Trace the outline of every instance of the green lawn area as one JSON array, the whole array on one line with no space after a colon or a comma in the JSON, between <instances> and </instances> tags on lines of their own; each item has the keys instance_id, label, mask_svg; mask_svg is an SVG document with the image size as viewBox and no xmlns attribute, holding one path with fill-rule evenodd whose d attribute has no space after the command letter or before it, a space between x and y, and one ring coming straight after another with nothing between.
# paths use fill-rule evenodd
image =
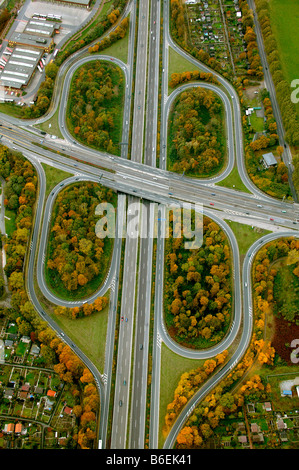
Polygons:
<instances>
[{"instance_id":1,"label":"green lawn area","mask_svg":"<svg viewBox=\"0 0 299 470\"><path fill-rule=\"evenodd\" d=\"M237 222L226 220L226 222L230 227L233 231L236 237L238 243L241 256L246 254L246 253L252 244L261 237L271 232L261 228L249 225L241 224Z\"/></svg>"},{"instance_id":2,"label":"green lawn area","mask_svg":"<svg viewBox=\"0 0 299 470\"><path fill-rule=\"evenodd\" d=\"M6 208L5 209L5 217L8 217L4 219L5 221L5 226L6 232L8 236L11 236L12 234L16 229L15 218L16 220L16 213Z\"/></svg>"},{"instance_id":3,"label":"green lawn area","mask_svg":"<svg viewBox=\"0 0 299 470\"><path fill-rule=\"evenodd\" d=\"M43 122L36 126L37 127L51 135L55 135L59 138L63 138L58 122L58 118L59 108L57 108L57 109L53 116L48 120L44 122Z\"/></svg>"},{"instance_id":4,"label":"green lawn area","mask_svg":"<svg viewBox=\"0 0 299 470\"><path fill-rule=\"evenodd\" d=\"M278 51L283 70L284 76L290 84L293 79L299 79L299 65L298 42L299 7L299 3L298 0L272 0L269 2L270 12L270 17L272 29L278 44ZM296 106L298 115L299 117L299 102Z\"/></svg>"},{"instance_id":5,"label":"green lawn area","mask_svg":"<svg viewBox=\"0 0 299 470\"><path fill-rule=\"evenodd\" d=\"M179 73L197 70L201 70L193 64L188 60L187 60L175 51L170 47L169 48L169 56L168 77L168 81L170 81L171 75L174 73ZM170 87L168 93L169 93L174 90Z\"/></svg>"},{"instance_id":6,"label":"green lawn area","mask_svg":"<svg viewBox=\"0 0 299 470\"><path fill-rule=\"evenodd\" d=\"M21 107L10 103L0 103L0 113L2 113L6 115L12 116L16 118L22 118Z\"/></svg>"},{"instance_id":7,"label":"green lawn area","mask_svg":"<svg viewBox=\"0 0 299 470\"><path fill-rule=\"evenodd\" d=\"M128 47L129 31L129 27L124 38L117 41L113 44L107 48L103 50L98 52L97 54L106 55L110 55L117 58L122 61L126 64L128 59ZM91 56L92 58L92 53Z\"/></svg>"},{"instance_id":8,"label":"green lawn area","mask_svg":"<svg viewBox=\"0 0 299 470\"><path fill-rule=\"evenodd\" d=\"M47 197L54 186L55 186L61 181L72 176L73 176L73 174L65 172L64 171L51 166L44 163L42 163L42 165L45 171L46 177L46 197Z\"/></svg>"},{"instance_id":9,"label":"green lawn area","mask_svg":"<svg viewBox=\"0 0 299 470\"><path fill-rule=\"evenodd\" d=\"M160 395L160 404L159 427L159 440L158 447L162 448L164 441L162 430L164 425L164 421L167 409L167 405L173 401L174 397L174 392L178 385L180 378L183 373L194 369L202 365L205 361L193 359L187 359L176 354L170 350L162 343L161 354L161 372Z\"/></svg>"},{"instance_id":10,"label":"green lawn area","mask_svg":"<svg viewBox=\"0 0 299 470\"><path fill-rule=\"evenodd\" d=\"M293 397L292 400L286 399L286 397L281 397L280 386L279 388L280 383L286 380L291 380L295 379L298 374L298 370L294 370L295 366L294 365L290 366L283 365L281 366L276 366L274 370L269 372L269 369L266 367L261 368L258 373L261 377L264 376L271 387L271 398L273 409L277 410L286 411L294 410L298 407L299 401L299 397Z\"/></svg>"},{"instance_id":11,"label":"green lawn area","mask_svg":"<svg viewBox=\"0 0 299 470\"><path fill-rule=\"evenodd\" d=\"M73 320L62 316L51 315L56 322L63 330L86 355L93 363L102 374L104 372L105 354L109 307L109 303L108 306L100 312L95 312L91 315L87 317L79 318ZM109 291L105 294L109 299Z\"/></svg>"},{"instance_id":12,"label":"green lawn area","mask_svg":"<svg viewBox=\"0 0 299 470\"><path fill-rule=\"evenodd\" d=\"M225 187L229 188L233 188L239 191L250 193L250 192L243 183L239 174L238 171L237 167L234 167L230 174L224 179L217 183L216 184L216 185Z\"/></svg>"},{"instance_id":13,"label":"green lawn area","mask_svg":"<svg viewBox=\"0 0 299 470\"><path fill-rule=\"evenodd\" d=\"M254 113L250 116L250 121L252 129L256 132L262 132L264 129L264 121L263 117L259 117Z\"/></svg>"}]
</instances>

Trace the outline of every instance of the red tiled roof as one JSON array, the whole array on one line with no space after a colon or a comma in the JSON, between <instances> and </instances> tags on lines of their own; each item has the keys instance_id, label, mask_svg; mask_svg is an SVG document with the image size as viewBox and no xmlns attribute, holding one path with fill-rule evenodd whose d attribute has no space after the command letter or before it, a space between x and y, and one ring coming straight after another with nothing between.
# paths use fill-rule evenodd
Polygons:
<instances>
[{"instance_id":1,"label":"red tiled roof","mask_svg":"<svg viewBox=\"0 0 299 470\"><path fill-rule=\"evenodd\" d=\"M17 423L15 427L15 433L20 433L22 430L22 425L21 423Z\"/></svg>"},{"instance_id":2,"label":"red tiled roof","mask_svg":"<svg viewBox=\"0 0 299 470\"><path fill-rule=\"evenodd\" d=\"M7 432L13 432L14 428L14 424L13 423L9 423L7 427Z\"/></svg>"},{"instance_id":3,"label":"red tiled roof","mask_svg":"<svg viewBox=\"0 0 299 470\"><path fill-rule=\"evenodd\" d=\"M66 414L72 414L72 408L71 408L67 406L65 406L64 411Z\"/></svg>"}]
</instances>

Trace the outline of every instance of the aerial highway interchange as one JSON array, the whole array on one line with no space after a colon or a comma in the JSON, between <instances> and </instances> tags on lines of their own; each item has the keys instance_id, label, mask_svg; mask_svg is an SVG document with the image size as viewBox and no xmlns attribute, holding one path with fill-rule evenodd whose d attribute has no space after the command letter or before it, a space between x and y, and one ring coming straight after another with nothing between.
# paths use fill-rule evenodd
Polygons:
<instances>
[{"instance_id":1,"label":"aerial highway interchange","mask_svg":"<svg viewBox=\"0 0 299 470\"><path fill-rule=\"evenodd\" d=\"M32 238L26 283L30 298L37 311L84 362L93 374L99 390L101 405L98 439L106 446L107 427L111 426L111 449L144 449L145 435L150 317L152 298L152 278L155 271L154 320L153 329L149 448L158 448L159 422L159 402L161 367L161 342L181 356L197 359L211 358L229 347L241 331L238 343L230 360L200 388L186 405L165 441L164 448L171 449L182 426L197 404L242 358L250 341L252 326L251 269L254 256L265 243L282 236L298 236L299 204L282 201L267 196L252 183L245 168L240 106L237 93L229 82L214 72L221 86L198 82L182 85L169 94L168 89L169 47L204 71L211 71L177 46L172 40L169 30L169 0L140 0L137 7L136 0L130 0L122 16L130 15L129 53L127 64L112 56L96 54L86 56L84 47L66 60L59 71L51 108L48 114L36 120L25 121L1 114L2 144L20 152L34 164L39 177L39 195ZM41 306L36 294L34 284L35 278L44 297L54 304L68 306L81 305L82 301L61 300L50 291L45 280L44 263L52 211L57 195L67 185L77 181L91 181L100 183L118 192L118 223L123 224L130 220L130 214L126 214L126 205L134 202L138 205L142 201L146 210L140 214L139 232L144 224L149 234L154 222L154 206L158 206L162 217L166 206L173 203L203 204L203 212L219 225L228 237L232 250L234 285L234 313L230 331L220 343L208 350L197 351L181 347L170 338L163 321L164 240L159 227L156 248L156 264L153 270L153 237L136 238L127 233L122 267L123 273L121 287L119 282L123 245L122 239L115 238L110 269L102 286L88 301L92 300L110 290L109 317L106 344L105 370L102 375L90 360L58 326ZM201 181L167 171L167 128L172 103L181 91L196 86L213 90L225 105L228 158L224 170L216 176ZM75 141L67 129L66 116L68 93L72 77L76 69L90 60L111 61L123 70L126 85L125 91L121 153L120 157L88 148ZM251 246L240 270L240 256L236 237L225 220L231 216L249 225L266 224L272 233L261 238ZM46 179L42 161L74 175L57 185L46 198ZM127 320L119 323L117 356L112 423L108 423L115 332L117 315ZM47 121L58 110L59 127L64 139L57 141L41 134L36 124ZM242 192L216 185L230 173L236 164L243 183L250 192ZM280 142L285 147L284 159L292 175L291 153L283 138L284 134L278 107L274 107ZM161 114L159 167L157 167L157 128L160 93ZM122 291L120 311L117 310L119 287ZM265 77L267 88L271 89L269 72ZM267 60L264 53L261 61L266 70ZM128 142L131 131L131 151L128 155ZM136 60L135 76L133 78L134 56Z\"/></svg>"}]
</instances>

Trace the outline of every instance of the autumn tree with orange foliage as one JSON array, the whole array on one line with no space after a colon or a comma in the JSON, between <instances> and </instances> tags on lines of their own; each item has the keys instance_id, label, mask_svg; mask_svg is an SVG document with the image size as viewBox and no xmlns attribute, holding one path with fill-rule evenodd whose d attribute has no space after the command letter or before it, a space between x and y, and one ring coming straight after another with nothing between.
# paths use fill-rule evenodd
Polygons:
<instances>
[{"instance_id":1,"label":"autumn tree with orange foliage","mask_svg":"<svg viewBox=\"0 0 299 470\"><path fill-rule=\"evenodd\" d=\"M197 390L200 384L204 383L217 367L225 362L228 354L226 350L216 356L215 359L210 359L206 360L202 367L198 367L198 368L182 374L178 385L174 393L174 400L168 404L163 431L164 436L168 435L169 430L184 406Z\"/></svg>"},{"instance_id":2,"label":"autumn tree with orange foliage","mask_svg":"<svg viewBox=\"0 0 299 470\"><path fill-rule=\"evenodd\" d=\"M184 91L178 97L173 106L173 116L170 126L171 143L169 151L169 168L173 171L190 175L205 176L209 176L219 171L223 165L226 148L224 144L225 140L222 123L223 109L223 105L220 99L213 91L204 89L199 87L195 87Z\"/></svg>"},{"instance_id":3,"label":"autumn tree with orange foliage","mask_svg":"<svg viewBox=\"0 0 299 470\"><path fill-rule=\"evenodd\" d=\"M174 239L172 231L165 242L166 252L164 295L165 315L167 326L172 335L176 340L192 347L208 347L221 340L229 324L231 311L231 265L230 248L225 234L216 223L204 216L203 221L203 244L198 250L183 250L184 239ZM170 213L170 224L174 215Z\"/></svg>"},{"instance_id":4,"label":"autumn tree with orange foliage","mask_svg":"<svg viewBox=\"0 0 299 470\"><path fill-rule=\"evenodd\" d=\"M100 217L95 214L96 207L102 202L109 202L115 205L115 194L109 189L95 183L87 182L82 182L66 188L58 195L54 205L53 218L49 240L48 258L46 267L50 284L53 289L61 289L61 283L67 291L79 291L96 278L102 283L109 264L113 241L107 237L103 239L96 236L96 224Z\"/></svg>"}]
</instances>

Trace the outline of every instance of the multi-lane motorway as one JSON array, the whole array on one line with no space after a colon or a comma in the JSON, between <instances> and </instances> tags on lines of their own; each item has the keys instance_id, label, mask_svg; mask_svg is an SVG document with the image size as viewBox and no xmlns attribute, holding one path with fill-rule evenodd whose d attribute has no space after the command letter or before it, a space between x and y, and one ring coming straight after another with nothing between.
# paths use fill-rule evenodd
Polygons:
<instances>
[{"instance_id":1,"label":"multi-lane motorway","mask_svg":"<svg viewBox=\"0 0 299 470\"><path fill-rule=\"evenodd\" d=\"M232 85L219 75L220 87L205 83L196 84L214 90L223 101L226 117L228 158L226 166L221 174L203 181L171 173L167 169L167 128L171 105L179 92L195 84L187 84L168 94L168 52L171 47L201 70L211 71L183 51L173 42L169 32L169 1L131 0L122 16L130 14L129 50L127 63L106 55L84 56L85 50L79 51L67 60L59 70L51 111L37 122L45 121L58 110L58 121L64 140L60 141L42 136L32 120L26 122L0 114L2 141L4 145L20 151L35 165L39 178L39 195L33 235L30 246L29 265L26 282L30 297L38 312L72 348L92 371L99 389L101 401L99 435L104 447L109 436L111 449L139 449L145 446L146 413L148 390L149 350L152 358L149 439L150 448L158 448L159 422L159 403L162 341L175 352L186 357L202 359L212 357L227 348L238 337L238 342L231 360L199 390L183 410L163 446L171 448L181 427L196 405L242 357L250 340L252 327L252 313L250 273L253 257L263 244L278 236L298 236L299 204L272 199L256 188L249 178L245 169L240 107L237 94ZM110 269L102 286L91 298L83 300L90 301L110 289L109 318L106 341L105 369L100 373L88 358L42 309L35 292L34 283L35 278L42 293L53 304L70 306L83 303L63 301L52 293L45 282L44 263L52 210L57 195L66 185L79 180L87 180L99 182L118 191L119 201L117 210L119 227L126 230L125 240L116 237ZM176 344L168 335L163 318L164 238L162 233L163 227L159 224L155 256L156 262L153 270L153 234L156 205L160 218L164 218L167 204L182 203L202 204L204 214L212 218L222 227L230 242L233 262L232 266L234 281L234 312L230 331L221 343L206 351L191 351ZM110 60L122 69L126 83L123 114L123 127L120 157L90 149L75 141L67 129L65 116L69 86L75 69L90 60ZM251 247L244 261L241 274L238 246L235 236L224 220L233 215L250 224L266 224L269 229L279 226L281 231L264 237ZM47 200L45 196L45 177L41 161L75 175L53 188ZM249 192L241 192L215 185L229 174L236 163L243 182ZM119 325L114 397L110 396L112 376L112 367L116 325ZM161 97L160 153L157 152L159 93ZM108 422L111 397L113 401L113 421ZM150 345L151 308L155 314ZM124 248L121 285L119 279L123 242ZM119 288L121 293L120 309L117 311ZM136 220L135 209L139 215L135 228L131 223ZM283 145L283 129L280 127L280 140ZM263 55L263 64L266 69L266 59Z\"/></svg>"}]
</instances>

